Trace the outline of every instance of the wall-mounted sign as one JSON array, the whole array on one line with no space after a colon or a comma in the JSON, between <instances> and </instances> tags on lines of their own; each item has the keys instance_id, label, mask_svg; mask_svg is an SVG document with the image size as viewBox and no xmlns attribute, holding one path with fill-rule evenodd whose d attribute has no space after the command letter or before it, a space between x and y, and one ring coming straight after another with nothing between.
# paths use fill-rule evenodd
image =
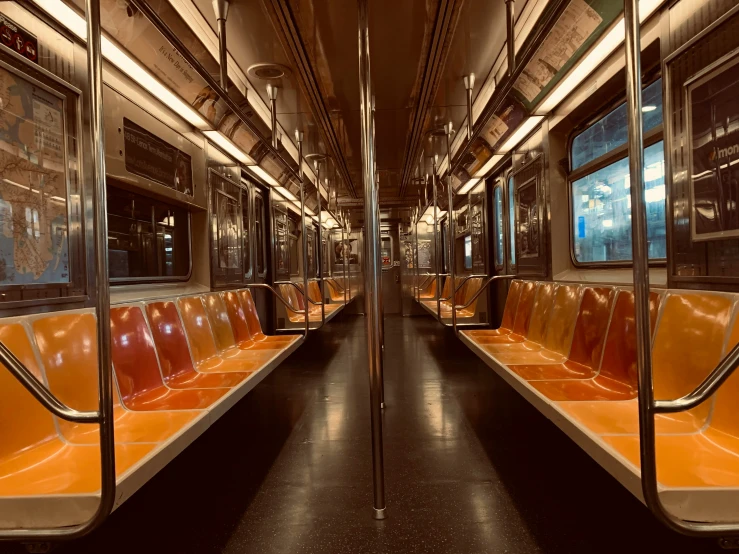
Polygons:
<instances>
[{"instance_id":1,"label":"wall-mounted sign","mask_svg":"<svg viewBox=\"0 0 739 554\"><path fill-rule=\"evenodd\" d=\"M692 240L697 241L739 237L739 103L736 99L739 95L739 51L735 51L712 70L700 73L687 82L688 134L690 139L689 156L691 203L691 230Z\"/></svg>"},{"instance_id":2,"label":"wall-mounted sign","mask_svg":"<svg viewBox=\"0 0 739 554\"><path fill-rule=\"evenodd\" d=\"M36 36L32 34L28 31L3 14L0 14L0 41L6 46L28 59L36 63L38 62L38 42Z\"/></svg>"},{"instance_id":3,"label":"wall-mounted sign","mask_svg":"<svg viewBox=\"0 0 739 554\"><path fill-rule=\"evenodd\" d=\"M126 170L193 197L192 167L191 159L189 155L170 145L124 117L124 157Z\"/></svg>"}]
</instances>

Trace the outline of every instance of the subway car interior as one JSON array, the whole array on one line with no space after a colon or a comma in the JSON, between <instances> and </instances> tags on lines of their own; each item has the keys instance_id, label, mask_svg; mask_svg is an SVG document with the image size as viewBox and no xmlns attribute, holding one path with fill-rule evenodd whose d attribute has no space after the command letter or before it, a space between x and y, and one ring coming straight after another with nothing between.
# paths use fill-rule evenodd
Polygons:
<instances>
[{"instance_id":1,"label":"subway car interior","mask_svg":"<svg viewBox=\"0 0 739 554\"><path fill-rule=\"evenodd\" d=\"M0 553L503 553L545 554L702 553L739 549L739 334L739 5L735 0L0 0Z\"/></svg>"}]
</instances>

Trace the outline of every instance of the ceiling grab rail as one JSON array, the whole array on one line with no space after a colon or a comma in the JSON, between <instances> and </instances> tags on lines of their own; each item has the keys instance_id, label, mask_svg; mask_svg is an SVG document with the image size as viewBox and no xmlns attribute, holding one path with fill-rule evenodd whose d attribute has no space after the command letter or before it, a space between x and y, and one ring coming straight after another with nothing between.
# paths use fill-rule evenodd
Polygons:
<instances>
[{"instance_id":1,"label":"ceiling grab rail","mask_svg":"<svg viewBox=\"0 0 739 554\"><path fill-rule=\"evenodd\" d=\"M515 279L517 275L496 275L490 277L482 284L480 288L467 303L460 305L454 305L454 311L464 309L472 305L492 282L499 280ZM487 326L487 324L477 323L457 323L455 328L453 324L446 323L441 320L439 321L446 327L453 327L455 330L455 334L458 334L457 329L461 327L476 327Z\"/></svg>"},{"instance_id":2,"label":"ceiling grab rail","mask_svg":"<svg viewBox=\"0 0 739 554\"><path fill-rule=\"evenodd\" d=\"M639 430L642 493L646 504L655 517L672 530L686 535L718 538L726 544L730 544L727 538L739 536L739 522L706 522L686 521L669 512L663 504L659 494L657 474L655 414L672 413L695 407L710 397L726 380L739 364L739 346L735 346L711 373L694 391L679 399L654 401L649 300L649 282L647 236L643 173L643 125L641 90L641 62L638 0L624 0L624 12L626 35L625 44L629 147L629 166L631 187L633 275L635 295L637 351Z\"/></svg>"},{"instance_id":3,"label":"ceiling grab rail","mask_svg":"<svg viewBox=\"0 0 739 554\"><path fill-rule=\"evenodd\" d=\"M273 146L271 140L267 140L244 112L237 102L230 97L226 91L203 65L152 7L147 0L128 0L131 4L135 6L193 68L207 84L224 102L228 107L244 124L255 136L260 138L265 149L283 163L287 172L294 177L301 180L302 170L302 158L298 157L298 171L296 172L289 161L284 157L282 153ZM272 129L273 136L277 134L277 129Z\"/></svg>"},{"instance_id":4,"label":"ceiling grab rail","mask_svg":"<svg viewBox=\"0 0 739 554\"><path fill-rule=\"evenodd\" d=\"M99 424L101 485L100 500L92 517L84 523L64 528L14 529L0 530L0 540L20 540L42 542L54 540L70 540L84 536L99 526L108 516L114 507L116 486L114 423L113 414L112 367L110 357L110 306L108 268L104 141L104 115L103 111L100 6L99 0L86 0L88 90L90 101L92 184L95 219L94 249L97 275L96 290L98 365L98 410L94 412L81 412L68 407L55 397L4 344L0 344L0 359L16 379L49 411L67 421Z\"/></svg>"},{"instance_id":5,"label":"ceiling grab rail","mask_svg":"<svg viewBox=\"0 0 739 554\"><path fill-rule=\"evenodd\" d=\"M475 139L481 135L492 118L509 98L511 92L516 81L536 53L539 47L552 30L565 10L570 5L570 0L553 0L547 6L547 10L541 24L537 26L522 46L518 53L518 61L514 58L513 71L508 73L506 78L501 80L496 87L493 95L484 108L482 112L478 117L470 139L460 146L455 153L456 161L450 160L448 166L452 175L466 158Z\"/></svg>"}]
</instances>

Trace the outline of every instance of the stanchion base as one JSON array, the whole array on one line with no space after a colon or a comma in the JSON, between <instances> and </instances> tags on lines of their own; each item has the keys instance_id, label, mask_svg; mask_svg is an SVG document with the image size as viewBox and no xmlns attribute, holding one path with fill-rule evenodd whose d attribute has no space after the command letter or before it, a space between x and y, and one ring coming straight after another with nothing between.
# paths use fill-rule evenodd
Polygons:
<instances>
[{"instance_id":1,"label":"stanchion base","mask_svg":"<svg viewBox=\"0 0 739 554\"><path fill-rule=\"evenodd\" d=\"M382 520L386 519L386 508L379 509L375 508L373 508L373 518L376 520Z\"/></svg>"}]
</instances>

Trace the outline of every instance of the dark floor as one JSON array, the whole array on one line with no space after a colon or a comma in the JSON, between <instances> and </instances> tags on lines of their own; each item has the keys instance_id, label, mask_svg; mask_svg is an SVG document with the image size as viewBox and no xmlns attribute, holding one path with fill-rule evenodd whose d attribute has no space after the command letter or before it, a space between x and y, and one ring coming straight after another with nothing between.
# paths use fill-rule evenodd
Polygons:
<instances>
[{"instance_id":1,"label":"dark floor","mask_svg":"<svg viewBox=\"0 0 739 554\"><path fill-rule=\"evenodd\" d=\"M386 321L386 404L384 428L388 520L380 522L372 520L372 499L369 403L364 317L340 316L312 338L247 397L110 517L106 524L90 537L59 549L58 553L281 553L304 552L343 553L417 552L490 553L695 553L715 551L714 543L688 540L663 529L646 509L565 436L492 372L452 334L427 317L411 318L391 317Z\"/></svg>"}]
</instances>

